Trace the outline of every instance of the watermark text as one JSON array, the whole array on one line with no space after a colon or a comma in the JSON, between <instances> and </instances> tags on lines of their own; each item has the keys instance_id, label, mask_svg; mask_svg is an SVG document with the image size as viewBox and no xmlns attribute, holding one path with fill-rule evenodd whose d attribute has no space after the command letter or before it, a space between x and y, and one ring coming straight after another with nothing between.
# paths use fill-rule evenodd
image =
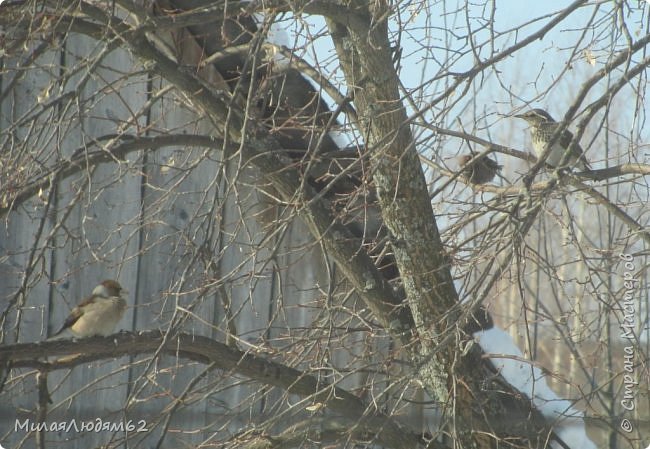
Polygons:
<instances>
[{"instance_id":1,"label":"watermark text","mask_svg":"<svg viewBox=\"0 0 650 449\"><path fill-rule=\"evenodd\" d=\"M634 342L636 339L634 332L637 326L637 313L635 299L636 292L639 280L634 277L636 271L632 255L627 254L620 254L620 258L624 263L623 282L624 292L621 304L621 309L623 313L623 317L620 327L620 339L627 340L631 343L623 347L623 366L624 370L623 379L623 397L620 402L624 410L628 411L632 411L636 409L635 399L638 387L638 382L634 373L635 361L635 347ZM619 426L624 432L628 433L632 432L633 428L631 421L623 417Z\"/></svg>"},{"instance_id":2,"label":"watermark text","mask_svg":"<svg viewBox=\"0 0 650 449\"><path fill-rule=\"evenodd\" d=\"M27 418L23 420L15 419L14 432L22 431L27 432L58 432L67 433L74 432L78 433L83 432L148 432L146 420L141 420L133 421L133 420L114 422L110 421L105 421L100 418L86 421L79 421L72 419L68 421L35 422Z\"/></svg>"}]
</instances>

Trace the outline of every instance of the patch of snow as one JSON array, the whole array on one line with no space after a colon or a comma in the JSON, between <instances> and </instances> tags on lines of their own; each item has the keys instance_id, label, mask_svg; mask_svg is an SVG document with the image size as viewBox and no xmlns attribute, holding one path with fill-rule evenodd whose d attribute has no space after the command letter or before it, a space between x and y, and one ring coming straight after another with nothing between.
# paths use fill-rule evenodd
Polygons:
<instances>
[{"instance_id":1,"label":"patch of snow","mask_svg":"<svg viewBox=\"0 0 650 449\"><path fill-rule=\"evenodd\" d=\"M596 449L595 445L587 436L583 419L584 414L573 408L570 401L561 398L549 387L542 371L531 362L527 360L510 335L501 329L495 327L488 330L476 332L473 336L482 349L490 358L492 364L499 372L507 382L531 399L536 408L553 424L555 433L572 449ZM560 447L555 442L552 447Z\"/></svg>"},{"instance_id":2,"label":"patch of snow","mask_svg":"<svg viewBox=\"0 0 650 449\"><path fill-rule=\"evenodd\" d=\"M334 141L339 148L343 149L351 146L352 142L350 138L346 133L339 131L329 131L329 135Z\"/></svg>"}]
</instances>

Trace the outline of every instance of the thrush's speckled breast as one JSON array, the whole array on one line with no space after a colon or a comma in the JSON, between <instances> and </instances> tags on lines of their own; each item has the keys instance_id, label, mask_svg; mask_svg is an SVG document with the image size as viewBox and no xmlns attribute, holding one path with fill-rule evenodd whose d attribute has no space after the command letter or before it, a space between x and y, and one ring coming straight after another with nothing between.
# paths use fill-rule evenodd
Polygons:
<instances>
[{"instance_id":1,"label":"thrush's speckled breast","mask_svg":"<svg viewBox=\"0 0 650 449\"><path fill-rule=\"evenodd\" d=\"M542 109L533 109L525 113L514 116L523 119L529 123L533 148L538 157L542 155L549 141L559 125L550 115L550 114ZM550 153L546 160L546 164L552 167L558 167L573 137L572 133L567 130L564 130L554 144ZM566 160L567 162L562 166L574 167L582 171L589 170L589 165L583 153L581 146L579 144L574 146L573 150Z\"/></svg>"}]
</instances>

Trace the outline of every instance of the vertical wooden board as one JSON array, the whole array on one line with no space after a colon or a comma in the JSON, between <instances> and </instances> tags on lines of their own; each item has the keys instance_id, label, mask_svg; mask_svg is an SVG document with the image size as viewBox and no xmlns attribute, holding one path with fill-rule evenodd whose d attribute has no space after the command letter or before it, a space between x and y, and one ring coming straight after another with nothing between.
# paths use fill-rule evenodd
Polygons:
<instances>
[{"instance_id":1,"label":"vertical wooden board","mask_svg":"<svg viewBox=\"0 0 650 449\"><path fill-rule=\"evenodd\" d=\"M42 330L46 322L46 312L50 289L49 279L51 251L45 240L52 224L47 215L44 201L37 196L24 203L0 221L0 313L7 312L7 319L0 330L2 344L40 341L43 337ZM0 178L0 196L7 202L12 201L12 194L31 177L40 163L48 167L52 161L46 156L51 148L44 139L37 139L36 135L42 126L30 128L28 123L20 125L16 122L31 110L38 97L52 81L46 68L58 62L59 52L47 52L37 59L38 66L44 68L32 70L15 83L12 93L0 103L0 138L3 148L2 164L9 164L1 169L10 176ZM0 444L9 447L19 447L27 432L13 432L15 422L20 410L33 410L38 400L34 375L27 374L32 370L13 370L0 393ZM18 54L13 58L3 58L2 90L6 89L15 76L22 71L21 63L28 55L31 47L22 55ZM43 146L28 147L23 144L29 139L38 140Z\"/></svg>"},{"instance_id":2,"label":"vertical wooden board","mask_svg":"<svg viewBox=\"0 0 650 449\"><path fill-rule=\"evenodd\" d=\"M293 216L287 229L273 245L274 262L279 280L274 290L274 297L270 305L270 323L267 337L280 362L304 371L309 375L317 376L322 375L331 376L332 372L329 367L337 364L338 335L332 340L325 336L330 323L328 313L322 310L327 300L325 292L329 291L331 280L322 249L301 219ZM286 412L286 402L296 404L305 398L287 394L284 390L274 389L268 392L264 401L265 408L261 415L269 418L280 412ZM290 417L294 420L305 418L307 413L303 407L294 409L297 415L290 414L274 427L273 432L283 431L291 424ZM312 371L318 367L324 367L323 371ZM337 380L333 377L328 377L328 382ZM324 326L326 329L318 329L313 326ZM332 263L332 275L336 271Z\"/></svg>"},{"instance_id":3,"label":"vertical wooden board","mask_svg":"<svg viewBox=\"0 0 650 449\"><path fill-rule=\"evenodd\" d=\"M206 148L177 147L167 148L148 155L146 171L147 185L144 190L142 250L138 269L139 291L143 303L137 312L135 327L140 330L156 328L166 329L175 311L181 313L186 308L188 319L182 329L208 336L212 330L209 324L212 313L204 308L196 310L197 296L202 286L209 281L209 275L205 268L204 260L199 250L208 250L214 242L208 242L207 247L202 247L210 237L210 225L219 218L213 215L211 209L219 200L220 190L217 176L220 164L206 157ZM202 299L198 303L212 303L211 299ZM196 317L208 317L197 321Z\"/></svg>"},{"instance_id":4,"label":"vertical wooden board","mask_svg":"<svg viewBox=\"0 0 650 449\"><path fill-rule=\"evenodd\" d=\"M224 201L221 154L220 150L179 146L160 149L147 153L144 169L146 181L143 200L143 229L140 260L138 269L139 289L142 305L137 311L135 325L136 329L167 328L175 315L184 319L179 329L187 332L214 337L223 341L223 332L215 331L215 326L223 327L219 322L220 313L215 293L218 274L208 261L219 263L220 244L219 235ZM166 357L155 362L156 370L145 374L140 366L132 369L133 389L137 392L135 409L142 416L158 417L160 411L170 406L183 392L190 382L204 371L206 366ZM212 126L200 119L194 111L179 105L179 100L169 93L152 111L150 127L152 134L212 134ZM177 409L170 423L171 431L165 435L163 447L176 447L176 443L195 444L204 439L204 434L196 430L204 427L207 419L205 399ZM139 445L157 444L161 436L161 426L156 426L149 434L136 437ZM159 89L163 88L157 81L153 84Z\"/></svg>"},{"instance_id":5,"label":"vertical wooden board","mask_svg":"<svg viewBox=\"0 0 650 449\"><path fill-rule=\"evenodd\" d=\"M139 270L140 287L151 306L141 310L136 323L136 328L166 327L176 308L176 302L181 307L193 307L200 288L210 282L211 274L205 268L205 259L211 249L218 253L217 241L212 233L214 222L219 223L223 180L219 178L222 166L220 150L196 147L178 146L159 149L146 153L144 169L145 181L143 203L143 218L142 251ZM171 92L163 94L163 99L155 104L151 111L148 131L150 135L212 134L212 124L201 118L193 106ZM181 64L197 64L203 55L191 36L183 30L173 30L160 36L171 49L176 49ZM192 320L191 313L187 330L207 335L213 331L210 320ZM206 67L198 71L199 75L211 84L218 83L217 74ZM152 83L154 91L170 87L156 78ZM212 307L214 301L203 300L204 307ZM199 311L211 317L213 312L204 309Z\"/></svg>"},{"instance_id":6,"label":"vertical wooden board","mask_svg":"<svg viewBox=\"0 0 650 449\"><path fill-rule=\"evenodd\" d=\"M278 318L276 325L285 326L289 328L309 328L314 317L320 307L321 289L327 289L331 281L328 277L328 271L325 265L325 257L322 252L321 248L302 221L295 219L291 224L289 231L281 243L281 250L277 263L281 267L283 296L281 305L283 313Z\"/></svg>"},{"instance_id":7,"label":"vertical wooden board","mask_svg":"<svg viewBox=\"0 0 650 449\"><path fill-rule=\"evenodd\" d=\"M9 304L23 303L20 309L20 323L16 322L17 315L15 307L4 327L2 343L38 341L42 338L43 307L48 302L50 253L45 244L44 238L51 229L51 222L46 215L47 190L41 195L28 200L0 222L0 262L4 268L0 274L0 310L4 311ZM51 86L52 80L46 69L34 69L17 81L12 90L0 105L0 140L4 145L1 163L5 164L1 171L9 176L0 178L0 199L9 203L16 191L38 173L39 166L51 167L53 158L47 156L55 150L41 134L32 128L44 128L49 116L47 112L39 119L40 125L30 128L31 123L19 121L26 115L39 111L37 98ZM21 73L21 61L29 56L27 52L12 59L3 58L2 91ZM58 63L59 52L48 52L38 57L37 66L45 68ZM21 296L19 290L25 286L25 297ZM33 146L23 145L27 140L34 142Z\"/></svg>"},{"instance_id":8,"label":"vertical wooden board","mask_svg":"<svg viewBox=\"0 0 650 449\"><path fill-rule=\"evenodd\" d=\"M233 325L236 332L236 345L243 350L263 353L269 349L266 342L268 335L270 304L274 299L274 264L269 250L262 243L266 234L262 226L257 222L256 215L260 213L262 207L259 203L255 183L259 179L257 171L251 168L241 168L237 160L231 160L226 167L226 189L224 193L226 202L219 231L221 235L221 254L219 262L221 278L224 288L220 293L225 293L230 301ZM251 422L261 411L260 401L265 392L258 383L248 383L233 387L227 387L239 381L229 373L221 373L219 383L222 393L211 397L206 412L212 421L211 429L223 426L223 433L215 437L219 440L237 432ZM221 318L221 328L225 324Z\"/></svg>"},{"instance_id":9,"label":"vertical wooden board","mask_svg":"<svg viewBox=\"0 0 650 449\"><path fill-rule=\"evenodd\" d=\"M221 275L226 284L232 303L232 311L238 336L245 342L258 345L266 334L269 323L269 307L274 298L273 286L274 280L274 265L271 252L263 243L267 233L255 218L260 211L255 184L257 173L256 169L240 167L237 160L227 163L227 178L231 180L238 178L237 184L228 189L221 230L223 256L221 260Z\"/></svg>"},{"instance_id":10,"label":"vertical wooden board","mask_svg":"<svg viewBox=\"0 0 650 449\"><path fill-rule=\"evenodd\" d=\"M94 169L61 181L59 185L58 206L58 219L66 215L65 226L60 228L57 237L57 250L54 255L52 277L57 283L52 296L49 326L53 331L60 326L72 307L91 293L92 289L104 279L116 279L130 292L128 300L129 308L116 329L129 329L135 299L133 293L136 283L140 198L139 154L131 153L122 161L101 164ZM137 63L124 51L118 49L105 56L95 72L80 89L78 83L85 73L81 73L66 86L77 90L82 111L70 110L65 118L71 122L60 142L62 154L67 157L87 144L88 151L97 151L96 147L87 143L101 136L118 132L121 122L131 118L131 112L139 109L146 99L146 88L142 77L119 81L123 73L129 73ZM76 367L70 371L52 372L49 379L52 390L51 414L61 420L87 421L100 419L109 422L119 422L119 412L127 403L129 372L121 366L129 360L125 358L119 360L98 362ZM66 43L66 69L85 63L103 49L102 45L84 36L70 36ZM64 434L47 433L48 440L59 447L89 447L105 444L114 437L109 431Z\"/></svg>"},{"instance_id":11,"label":"vertical wooden board","mask_svg":"<svg viewBox=\"0 0 650 449\"><path fill-rule=\"evenodd\" d=\"M0 307L1 311L11 308L2 336L4 343L31 342L42 340L44 336L43 330L47 321L47 305L50 291L49 278L51 252L45 244L45 238L51 229L52 222L46 216L46 208L36 200L24 206L32 210L22 210L14 212L3 224L1 231L0 251L4 260L2 273Z\"/></svg>"},{"instance_id":12,"label":"vertical wooden board","mask_svg":"<svg viewBox=\"0 0 650 449\"><path fill-rule=\"evenodd\" d=\"M224 201L221 154L218 150L181 146L160 149L146 154L144 170L146 183L143 200L143 221L140 262L138 269L138 289L142 304L135 317L136 329L167 328L172 318L184 317L180 330L223 340L223 332L215 330L221 314L215 293L220 250L220 232ZM132 369L133 389L138 391L137 396L147 398L133 407L146 416L156 416L182 393L188 383L204 370L205 366L166 357L155 362L155 372L144 373L140 367ZM212 134L211 124L202 121L190 105L178 106L185 101L168 94L152 110L148 127L151 134ZM170 425L173 431L166 434L162 447L176 447L177 443L192 444L202 441L205 436L196 429L203 428L206 420L206 400L176 410ZM194 64L203 56L190 37L183 32L162 36L172 48L179 48L182 63ZM159 426L149 434L137 437L138 445L158 444L161 430ZM205 68L199 72L208 82L217 83L216 75Z\"/></svg>"},{"instance_id":13,"label":"vertical wooden board","mask_svg":"<svg viewBox=\"0 0 650 449\"><path fill-rule=\"evenodd\" d=\"M206 249L204 240L210 236L211 222L219 218L210 212L212 207L218 212L222 185L218 175L221 170L221 151L184 145L157 149L145 154L143 170L145 183L143 190L143 228L141 244L142 252L138 269L139 289L144 304L137 312L135 324L136 329L166 328L177 309L176 304L183 308L194 308L199 289L209 281L209 273L202 266L205 257L197 257L199 248ZM201 118L195 109L182 98L178 98L173 90L167 93L152 107L147 128L150 136L196 134L210 135L212 131L211 124ZM172 30L159 35L171 49L176 49L180 64L192 65L198 63L202 55L191 37L184 30ZM208 336L211 331L208 319L204 322L192 318L190 313L189 323L185 328ZM151 83L153 90L152 95L160 95L159 91L170 87L158 78L154 78ZM209 67L198 71L201 76L209 72ZM212 311L200 310L200 317L203 312L212 317ZM204 300L197 302L210 303L207 307L211 307L213 301ZM208 75L203 77L212 81Z\"/></svg>"},{"instance_id":14,"label":"vertical wooden board","mask_svg":"<svg viewBox=\"0 0 650 449\"><path fill-rule=\"evenodd\" d=\"M169 198L149 197L149 201L169 201L171 209L184 210L184 216L194 217L187 228L179 230L187 236L194 236L194 245L200 245L209 229L201 228L206 223L212 223L213 238L206 247L212 252L206 256L213 258L222 275L221 279L207 279L201 270L187 270L186 277L196 276L195 282L197 286L210 282L221 282L232 301L234 311L239 311L234 320L238 336L254 345L260 344L267 328L271 278L258 274L269 256L254 243L259 239L259 231L253 217L258 207L256 197L250 187L239 187L235 190L209 192L206 186L222 182L220 168L206 162L205 167L197 165L190 176L175 187ZM208 393L204 399L178 412L172 421L175 432L166 436L164 444L196 444L211 436L218 429L222 429L221 437L238 430L250 421L251 411L245 400L258 394L259 386L231 386L239 381L229 373L213 372L207 379L215 393ZM203 299L184 327L185 331L212 336L219 340L224 340L223 330L215 330L215 326L224 329L220 291ZM144 414L165 408L171 398L179 394L192 378L204 370L206 366L198 365L184 368L181 361L167 359L158 366L163 367L169 362L173 380L164 381L166 374L155 373L159 384L169 387L169 396L159 399L152 398L140 407ZM175 217L157 216L153 222L160 226L152 226L148 238L154 243L159 239L159 243L150 247L141 257L155 259L157 253L174 254L182 250L177 239L165 238L166 227ZM195 294L177 298L169 298L168 302L187 309L196 298ZM148 275L145 271L158 265L153 261L141 264L141 278ZM167 275L170 282L177 282L182 273L174 270ZM168 181L163 173L158 173L157 187L164 187ZM156 442L160 433L154 433L143 441ZM156 156L169 159L175 155L161 152ZM155 388L151 383L142 393L153 392ZM238 168L233 167L229 173L233 179ZM207 213L216 215L207 220L202 219ZM242 349L251 349L247 344L241 344ZM154 182L154 175L151 171L150 182ZM224 208L218 207L225 200ZM195 230L193 224L201 224ZM204 432L195 432L202 427ZM201 263L194 259L193 264Z\"/></svg>"},{"instance_id":15,"label":"vertical wooden board","mask_svg":"<svg viewBox=\"0 0 650 449\"><path fill-rule=\"evenodd\" d=\"M272 304L272 326L269 335L274 345L283 355L283 362L301 369L312 368L320 363L318 359L326 355L315 348L331 349L331 341L325 340L314 346L308 340L320 337L321 332L313 330L314 321L320 313L325 301L322 291L327 291L331 281L328 277L328 271L325 266L325 257L320 246L309 232L306 226L300 219L294 218L282 240L278 242L276 257L280 278L280 285L277 291L277 298ZM318 324L324 324L321 320Z\"/></svg>"}]
</instances>

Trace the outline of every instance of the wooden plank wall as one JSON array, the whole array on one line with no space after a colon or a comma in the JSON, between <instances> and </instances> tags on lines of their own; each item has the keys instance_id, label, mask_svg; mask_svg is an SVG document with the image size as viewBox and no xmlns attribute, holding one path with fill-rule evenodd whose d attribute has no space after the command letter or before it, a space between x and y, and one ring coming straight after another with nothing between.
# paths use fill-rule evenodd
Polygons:
<instances>
[{"instance_id":1,"label":"wooden plank wall","mask_svg":"<svg viewBox=\"0 0 650 449\"><path fill-rule=\"evenodd\" d=\"M130 153L125 160L102 164L91 172L58 181L48 212L42 198L34 198L10 214L0 230L0 302L3 311L11 301L18 301L20 313L10 315L2 343L42 341L57 330L72 307L103 279L116 278L129 292L129 308L118 329L135 330L166 329L173 323L185 331L226 341L227 300L239 348L282 354L281 359L300 366L307 354L343 368L343 386L355 390L369 376L355 370L368 362L368 351L378 347L360 335L336 331L323 351L295 343L301 336L317 336L336 310L327 308L336 270L300 221L286 218L286 211L269 204L255 187L257 175L253 169L242 169L239 158L224 159L223 151L180 146ZM301 400L280 391L268 391L230 373L212 372L202 378L207 367L164 356L152 362L147 356L98 362L48 374L52 403L49 409L50 421L101 419L110 422L146 420L150 432L134 435L128 447L184 447L238 432L252 420L274 415L288 402ZM123 130L130 134L155 136L167 133L210 134L212 127L168 92L145 114L130 120L167 85L144 74L134 78L122 76L139 67L130 54L118 49L107 55L91 77L83 70L73 75L59 95L75 88L84 112L76 115L73 108L53 109L51 118L43 124L45 166L73 154L96 138ZM33 434L14 430L15 419L33 418L38 400L33 370L22 370L13 374L0 396L0 443L7 447L34 447ZM0 104L3 130L35 104L35 97L53 82L47 70L31 72L19 82L16 94ZM67 40L64 52L52 52L41 57L39 63L61 74L105 50L102 45L77 35ZM86 448L119 443L125 437L122 432L49 433L45 436L51 448ZM202 377L168 423L164 414L193 379ZM380 390L387 387L378 376L375 383ZM217 75L207 72L202 75L209 79ZM19 295L24 282L27 295Z\"/></svg>"}]
</instances>

